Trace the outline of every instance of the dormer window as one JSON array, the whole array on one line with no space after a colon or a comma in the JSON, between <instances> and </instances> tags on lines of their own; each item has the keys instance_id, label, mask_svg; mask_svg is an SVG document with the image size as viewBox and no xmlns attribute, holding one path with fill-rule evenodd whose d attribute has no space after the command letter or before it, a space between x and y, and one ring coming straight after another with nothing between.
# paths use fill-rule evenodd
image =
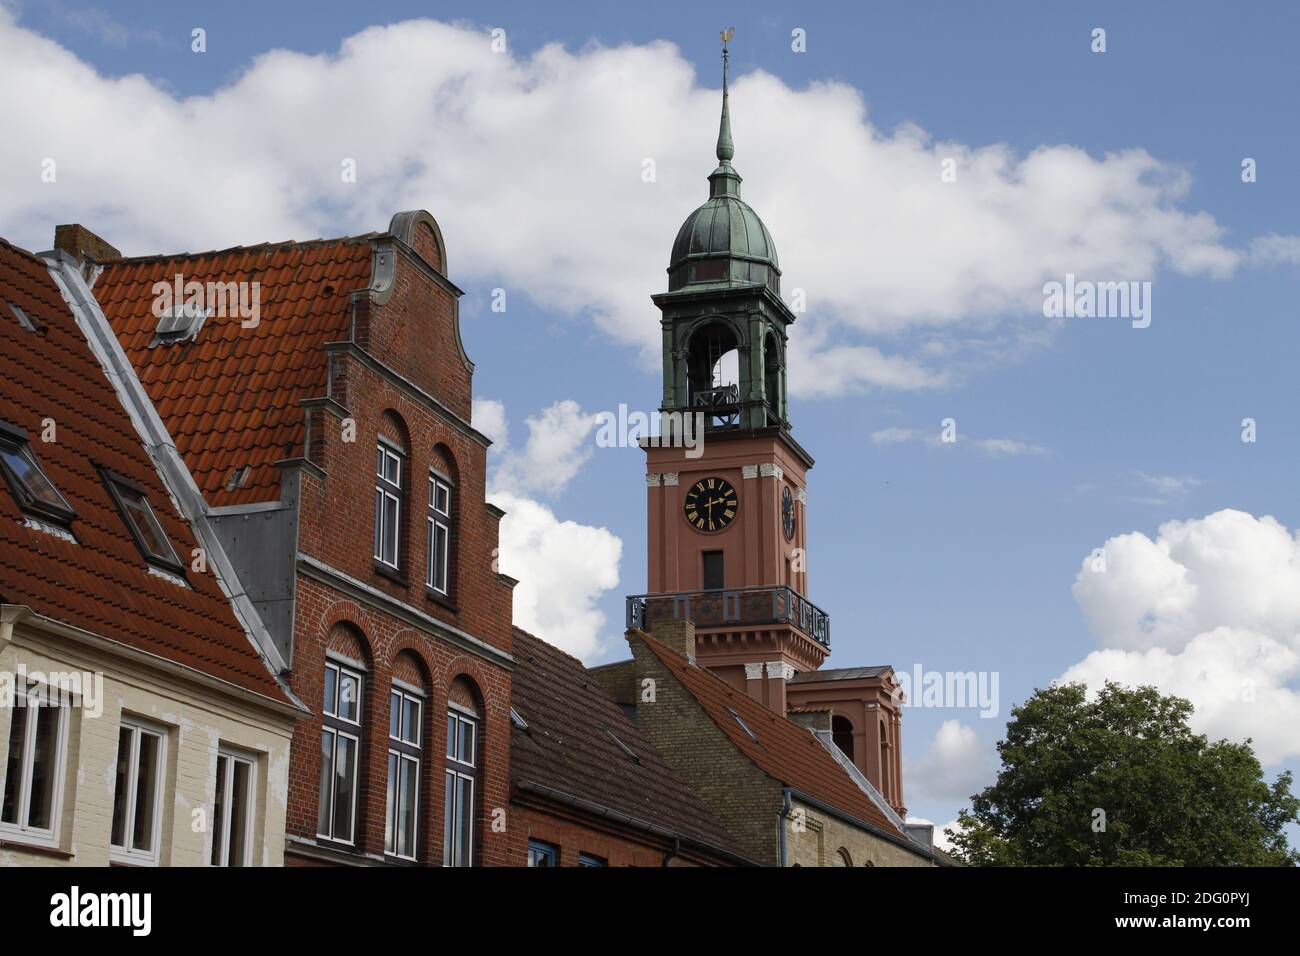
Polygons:
<instances>
[{"instance_id":1,"label":"dormer window","mask_svg":"<svg viewBox=\"0 0 1300 956\"><path fill-rule=\"evenodd\" d=\"M150 564L175 573L181 573L183 568L150 503L145 488L121 476L105 471L104 477L120 513L140 551Z\"/></svg>"},{"instance_id":2,"label":"dormer window","mask_svg":"<svg viewBox=\"0 0 1300 956\"><path fill-rule=\"evenodd\" d=\"M41 467L28 441L26 431L0 421L0 466L14 496L22 510L31 515L66 526L75 516L75 512Z\"/></svg>"},{"instance_id":3,"label":"dormer window","mask_svg":"<svg viewBox=\"0 0 1300 956\"><path fill-rule=\"evenodd\" d=\"M11 301L8 305L11 312L23 329L33 332L44 332L46 327L45 324L30 316L22 309Z\"/></svg>"}]
</instances>

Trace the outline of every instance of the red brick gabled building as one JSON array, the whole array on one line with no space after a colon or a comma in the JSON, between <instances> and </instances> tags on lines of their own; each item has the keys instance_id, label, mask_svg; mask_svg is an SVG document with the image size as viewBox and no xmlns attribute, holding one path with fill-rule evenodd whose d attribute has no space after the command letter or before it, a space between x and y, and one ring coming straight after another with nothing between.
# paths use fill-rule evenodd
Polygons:
<instances>
[{"instance_id":1,"label":"red brick gabled building","mask_svg":"<svg viewBox=\"0 0 1300 956\"><path fill-rule=\"evenodd\" d=\"M484 500L487 439L470 425L472 364L460 344L457 289L447 276L447 252L438 225L426 211L396 214L386 232L347 238L141 258L108 258L75 230L65 233L70 250L91 259L95 294L212 509L212 517L266 623L292 688L316 714L299 725L293 742L289 788L286 862L506 864L510 845L500 823L508 798L512 582L494 565L500 512Z\"/></svg>"}]
</instances>

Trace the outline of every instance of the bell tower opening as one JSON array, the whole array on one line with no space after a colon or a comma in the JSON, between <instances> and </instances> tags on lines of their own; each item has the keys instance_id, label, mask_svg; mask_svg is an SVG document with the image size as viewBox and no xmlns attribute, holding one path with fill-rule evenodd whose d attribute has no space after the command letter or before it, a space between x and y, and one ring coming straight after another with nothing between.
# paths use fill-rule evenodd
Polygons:
<instances>
[{"instance_id":1,"label":"bell tower opening","mask_svg":"<svg viewBox=\"0 0 1300 956\"><path fill-rule=\"evenodd\" d=\"M688 346L687 369L690 411L704 414L705 427L710 429L735 427L740 424L741 379L739 365L739 340L733 328L726 322L714 321L700 328L692 335Z\"/></svg>"}]
</instances>

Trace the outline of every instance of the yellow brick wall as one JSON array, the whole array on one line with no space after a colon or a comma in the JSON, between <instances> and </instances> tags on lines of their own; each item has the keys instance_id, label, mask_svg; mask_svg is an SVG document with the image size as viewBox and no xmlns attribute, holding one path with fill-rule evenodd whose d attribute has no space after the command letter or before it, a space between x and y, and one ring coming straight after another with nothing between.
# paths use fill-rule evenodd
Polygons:
<instances>
[{"instance_id":1,"label":"yellow brick wall","mask_svg":"<svg viewBox=\"0 0 1300 956\"><path fill-rule=\"evenodd\" d=\"M853 867L872 866L932 866L929 860L894 843L852 826L818 809L795 800L792 804L792 813L786 824L787 864L805 867L823 867L837 865L835 859L841 848L846 849Z\"/></svg>"},{"instance_id":2,"label":"yellow brick wall","mask_svg":"<svg viewBox=\"0 0 1300 956\"><path fill-rule=\"evenodd\" d=\"M69 864L81 866L108 865L119 725L124 713L161 726L167 739L162 795L162 821L158 865L206 865L210 857L218 746L229 746L255 757L253 865L282 866L291 719L121 657L18 626L10 643L0 647L0 672L15 673L21 661L29 672L87 671L104 673L102 713L96 717L82 708L69 713L67 758L62 783L63 806L58 847L67 857L17 848L23 837L0 828L0 866ZM0 750L8 746L11 710L0 706ZM195 808L204 810L196 823Z\"/></svg>"}]
</instances>

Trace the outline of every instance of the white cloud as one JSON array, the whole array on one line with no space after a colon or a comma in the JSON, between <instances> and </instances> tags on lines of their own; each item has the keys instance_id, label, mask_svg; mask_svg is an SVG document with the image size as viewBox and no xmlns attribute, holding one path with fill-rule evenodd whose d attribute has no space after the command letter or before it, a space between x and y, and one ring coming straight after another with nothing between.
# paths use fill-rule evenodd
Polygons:
<instances>
[{"instance_id":1,"label":"white cloud","mask_svg":"<svg viewBox=\"0 0 1300 956\"><path fill-rule=\"evenodd\" d=\"M1261 265L1300 265L1300 236L1271 234L1252 239L1249 251L1253 263Z\"/></svg>"},{"instance_id":2,"label":"white cloud","mask_svg":"<svg viewBox=\"0 0 1300 956\"><path fill-rule=\"evenodd\" d=\"M1139 482L1148 492L1147 496L1136 499L1145 503L1162 504L1183 498L1191 491L1200 486L1202 482L1195 477L1185 476L1150 474L1139 471L1134 474Z\"/></svg>"},{"instance_id":3,"label":"white cloud","mask_svg":"<svg viewBox=\"0 0 1300 956\"><path fill-rule=\"evenodd\" d=\"M602 651L600 640L607 618L596 604L603 593L618 586L622 541L608 530L559 519L551 509L539 502L497 490L489 492L489 499L507 511L500 533L500 571L520 580L514 592L514 621L518 626L589 662Z\"/></svg>"},{"instance_id":4,"label":"white cloud","mask_svg":"<svg viewBox=\"0 0 1300 956\"><path fill-rule=\"evenodd\" d=\"M472 403L471 421L473 426L489 438L498 447L508 445L508 423L504 404L500 401L475 397ZM498 449L491 449L494 453Z\"/></svg>"},{"instance_id":5,"label":"white cloud","mask_svg":"<svg viewBox=\"0 0 1300 956\"><path fill-rule=\"evenodd\" d=\"M870 440L876 445L886 445L927 441L930 437L916 429L893 426L873 432L870 436ZM938 435L932 436L937 443Z\"/></svg>"},{"instance_id":6,"label":"white cloud","mask_svg":"<svg viewBox=\"0 0 1300 956\"><path fill-rule=\"evenodd\" d=\"M960 826L956 819L942 825L936 825L930 820L925 818L909 816L905 822L910 823L915 823L934 826L934 844L943 851L951 853L953 848L952 840L944 832L950 829L957 833L964 832L964 828Z\"/></svg>"},{"instance_id":7,"label":"white cloud","mask_svg":"<svg viewBox=\"0 0 1300 956\"><path fill-rule=\"evenodd\" d=\"M995 773L992 748L981 741L973 728L951 718L940 726L925 756L909 767L906 782L909 800L965 801L991 783Z\"/></svg>"},{"instance_id":8,"label":"white cloud","mask_svg":"<svg viewBox=\"0 0 1300 956\"><path fill-rule=\"evenodd\" d=\"M1043 447L1016 439L1004 438L974 439L974 445L991 456L1000 457L1038 456L1049 454L1050 450Z\"/></svg>"},{"instance_id":9,"label":"white cloud","mask_svg":"<svg viewBox=\"0 0 1300 956\"><path fill-rule=\"evenodd\" d=\"M577 402L570 400L557 401L537 415L526 418L529 436L523 448L510 446L504 404L493 400L476 399L473 410L476 425L482 420L481 429L496 442L491 450L493 468L491 487L520 494L535 493L552 496L563 490L594 453L594 440L592 433L598 423L598 415L585 413Z\"/></svg>"},{"instance_id":10,"label":"white cloud","mask_svg":"<svg viewBox=\"0 0 1300 956\"><path fill-rule=\"evenodd\" d=\"M381 229L397 208L428 207L444 226L452 277L466 284L488 279L554 310L579 315L654 362L659 325L647 319L647 295L663 288L668 252L680 222L705 198L719 105L716 72L699 77L675 46L664 42L567 50L552 44L527 57L492 53L486 31L422 20L365 29L328 54L269 51L211 95L178 98L142 75L106 78L58 44L16 25L12 13L0 10L0 87L43 90L41 97L7 97L1 105L0 220L19 243L46 248L54 222L82 221L131 254ZM1006 354L1043 336L1042 284L1066 274L1117 280L1153 278L1160 270L1224 276L1242 260L1211 215L1185 208L1189 176L1136 148L1096 158L1071 145L1045 146L1023 155L1000 143L982 146L940 141L912 125L884 131L870 122L862 93L842 83L818 82L797 90L765 72L736 76L731 99L739 170L746 176L745 194L768 224L780 250L786 294L805 289L808 308L792 341L792 389L813 396L872 386L911 389L944 384L969 354ZM57 183L39 181L45 158L57 160ZM346 158L356 160L358 183L340 181ZM941 182L941 163L956 160L957 182ZM655 160L655 181L641 179L645 159ZM942 331L947 342L912 341Z\"/></svg>"},{"instance_id":11,"label":"white cloud","mask_svg":"<svg viewBox=\"0 0 1300 956\"><path fill-rule=\"evenodd\" d=\"M1108 677L1131 685L1147 683L1191 700L1196 709L1192 727L1213 737L1253 738L1261 759L1269 763L1300 754L1300 694L1291 686L1300 675L1300 540L1271 516L1257 518L1238 510L1223 510L1203 518L1165 523L1154 540L1139 532L1115 536L1104 544L1104 570L1094 570L1092 557L1084 559L1072 591L1101 648L1065 672L1062 680L1083 680L1094 688Z\"/></svg>"},{"instance_id":12,"label":"white cloud","mask_svg":"<svg viewBox=\"0 0 1300 956\"><path fill-rule=\"evenodd\" d=\"M943 442L939 428L929 432L920 429L891 426L871 433L869 437L872 443L879 446L902 444L921 444L936 448L950 448L973 447L991 457L1008 457L1041 456L1051 454L1050 449L1028 442L1011 438L967 438L959 435L956 442Z\"/></svg>"},{"instance_id":13,"label":"white cloud","mask_svg":"<svg viewBox=\"0 0 1300 956\"><path fill-rule=\"evenodd\" d=\"M534 499L530 492L557 493L576 475L591 454L589 438L595 416L585 414L575 401L559 401L526 420L530 436L522 450L510 446L507 410L501 401L476 397L473 404L473 424L495 441L489 452L488 499L507 511L500 528L499 569L520 581L514 592L514 623L586 661L599 655L606 616L597 605L604 593L618 586L622 540L606 529L560 519L552 508Z\"/></svg>"}]
</instances>

